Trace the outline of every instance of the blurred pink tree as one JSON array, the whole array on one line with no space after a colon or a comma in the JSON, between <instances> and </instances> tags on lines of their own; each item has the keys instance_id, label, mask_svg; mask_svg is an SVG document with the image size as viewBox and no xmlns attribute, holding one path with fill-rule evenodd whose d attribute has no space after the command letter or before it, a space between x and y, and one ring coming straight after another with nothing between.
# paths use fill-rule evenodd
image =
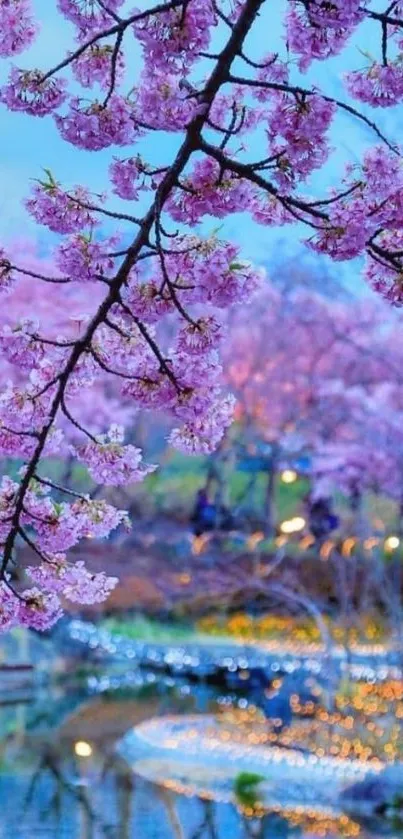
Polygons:
<instances>
[{"instance_id":1,"label":"blurred pink tree","mask_svg":"<svg viewBox=\"0 0 403 839\"><path fill-rule=\"evenodd\" d=\"M271 452L266 501L266 514L269 531L274 529L274 511L275 473L289 461L302 454L314 455L321 451L321 458L316 460L315 468L321 476L330 475L336 457L338 466L349 456L353 470L353 457L364 448L363 429L367 429L369 405L377 405L380 412L380 383L389 382L389 389L396 387L400 350L395 342L392 360L391 342L392 326L385 317L385 311L370 300L331 301L309 291L297 290L282 291L268 284L252 304L250 312L239 308L231 315L228 340L224 348L224 362L226 381L237 399L235 414L244 434L268 443ZM352 492L347 471L343 471L344 489ZM373 479L381 477L373 464ZM359 462L366 457L363 450Z\"/></svg>"}]
</instances>

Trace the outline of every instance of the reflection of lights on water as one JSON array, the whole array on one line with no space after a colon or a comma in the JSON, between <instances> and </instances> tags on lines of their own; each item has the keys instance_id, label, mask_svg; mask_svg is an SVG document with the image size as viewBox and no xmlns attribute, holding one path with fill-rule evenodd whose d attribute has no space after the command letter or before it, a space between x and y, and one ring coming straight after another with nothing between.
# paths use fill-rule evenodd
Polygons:
<instances>
[{"instance_id":1,"label":"reflection of lights on water","mask_svg":"<svg viewBox=\"0 0 403 839\"><path fill-rule=\"evenodd\" d=\"M262 786L263 801L257 801L251 806L247 806L237 798L228 782L232 774L217 768L207 770L192 764L183 775L173 761L147 760L135 761L133 766L135 773L165 789L189 799L197 797L209 801L226 804L230 802L247 818L260 819L267 814L276 814L282 816L292 827L302 829L313 837L337 836L354 837L360 835L360 826L354 822L345 814L336 812L330 807L323 804L314 804L306 802L299 804L284 804L272 799L265 800L264 780Z\"/></svg>"},{"instance_id":2,"label":"reflection of lights on water","mask_svg":"<svg viewBox=\"0 0 403 839\"><path fill-rule=\"evenodd\" d=\"M297 516L285 521L280 525L280 529L282 533L286 534L290 534L298 532L304 528L306 523L304 518L300 517L301 516Z\"/></svg>"},{"instance_id":3,"label":"reflection of lights on water","mask_svg":"<svg viewBox=\"0 0 403 839\"><path fill-rule=\"evenodd\" d=\"M78 741L74 744L74 748L75 754L79 757L90 757L93 752L92 746L88 742L84 741Z\"/></svg>"},{"instance_id":4,"label":"reflection of lights on water","mask_svg":"<svg viewBox=\"0 0 403 839\"><path fill-rule=\"evenodd\" d=\"M294 695L294 707L301 705L302 714L314 714L313 719L299 718L279 731L275 729L283 724L280 718L272 720L273 729L268 728L268 721L260 711L252 706L248 710L228 709L217 719L208 716L202 719L189 716L186 724L171 717L164 718L164 723L154 720L136 727L136 738L158 747L200 757L203 750L210 755L219 754L236 763L240 761L259 762L259 772L277 764L283 773L288 768L308 772L313 771L312 782L326 777L344 785L347 779L354 781L365 775L370 767L373 772L380 773L387 763L398 758L398 738L400 729L396 726L389 731L384 730L376 723L369 741L365 735L365 725L360 717L342 710L328 712L320 705L316 711L312 703L301 703L299 697ZM373 715L382 703L381 698L373 694L367 696L365 712ZM296 741L305 746L304 754L294 751L293 745ZM357 700L366 700L366 695L362 693L357 695ZM374 721L367 718L366 723Z\"/></svg>"},{"instance_id":5,"label":"reflection of lights on water","mask_svg":"<svg viewBox=\"0 0 403 839\"><path fill-rule=\"evenodd\" d=\"M386 550L394 550L398 548L400 544L400 539L396 536L390 536L384 541L384 546Z\"/></svg>"},{"instance_id":6,"label":"reflection of lights on water","mask_svg":"<svg viewBox=\"0 0 403 839\"><path fill-rule=\"evenodd\" d=\"M289 484L294 483L297 479L298 476L295 470L291 469L285 469L281 474L281 479L284 483Z\"/></svg>"},{"instance_id":7,"label":"reflection of lights on water","mask_svg":"<svg viewBox=\"0 0 403 839\"><path fill-rule=\"evenodd\" d=\"M323 655L325 648L322 642L285 638L285 634L293 632L292 627L277 616L275 623L283 632L283 638L259 639L255 637L248 638L249 651L248 655L244 654L241 660L234 652L223 659L222 654L214 645L203 647L193 659L192 667L196 668L200 667L207 672L218 666L228 666L236 658L241 669L253 668L262 654L268 657L267 663L275 674L287 664L290 672L303 670L312 673L319 673L323 664L316 658ZM147 644L141 656L131 640L114 636L113 642L106 630L99 631L95 626L76 620L72 622L69 635L73 639L86 645L91 649L102 649L115 652L130 659L160 662L173 662L180 667L184 665L185 649L175 649L172 659L172 651L164 654L151 643ZM383 682L388 679L401 680L401 669L390 662L387 657L396 650L393 644L360 642L358 638L352 638L349 646L354 656L365 656L367 663L353 662L345 667L354 680L367 682L373 684L377 681ZM335 662L343 660L345 653L345 647L336 642L341 639L336 636L332 652ZM110 679L103 677L99 680L94 677L92 681L99 691L110 688ZM168 679L163 683L172 688L175 680ZM403 695L402 708L395 714L403 719ZM283 656L291 656L291 661L286 662ZM270 657L275 657L271 664Z\"/></svg>"}]
</instances>

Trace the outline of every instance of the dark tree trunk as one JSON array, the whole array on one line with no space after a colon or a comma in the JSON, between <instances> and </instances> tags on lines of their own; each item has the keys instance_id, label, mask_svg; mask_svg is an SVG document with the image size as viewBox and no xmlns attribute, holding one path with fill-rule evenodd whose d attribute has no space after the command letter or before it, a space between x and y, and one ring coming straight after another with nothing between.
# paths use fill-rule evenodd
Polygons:
<instances>
[{"instance_id":1,"label":"dark tree trunk","mask_svg":"<svg viewBox=\"0 0 403 839\"><path fill-rule=\"evenodd\" d=\"M272 537L275 535L277 522L275 498L276 482L277 469L279 456L278 444L273 444L267 475L267 482L266 489L264 510L265 532L268 537Z\"/></svg>"}]
</instances>

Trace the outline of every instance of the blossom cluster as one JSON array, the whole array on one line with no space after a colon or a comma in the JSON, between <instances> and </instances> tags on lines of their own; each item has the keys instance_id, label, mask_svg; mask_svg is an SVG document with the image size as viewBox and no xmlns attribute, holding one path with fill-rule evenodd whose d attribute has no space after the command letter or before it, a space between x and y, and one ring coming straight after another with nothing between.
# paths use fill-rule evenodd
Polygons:
<instances>
[{"instance_id":1,"label":"blossom cluster","mask_svg":"<svg viewBox=\"0 0 403 839\"><path fill-rule=\"evenodd\" d=\"M371 148L365 153L361 167L348 167L345 180L346 188L344 197L334 199L329 208L328 217L321 230L308 242L315 251L329 254L334 260L351 259L367 251L364 273L370 285L392 303L400 305L403 301L401 274L403 266L400 255L402 244L403 204L403 168L400 157L379 144ZM389 254L396 254L389 263L386 258Z\"/></svg>"},{"instance_id":2,"label":"blossom cluster","mask_svg":"<svg viewBox=\"0 0 403 839\"><path fill-rule=\"evenodd\" d=\"M91 441L80 447L73 450L79 460L86 465L91 476L97 483L109 486L118 486L132 483L143 480L146 475L155 470L156 466L146 465L141 465L142 454L140 449L130 444L123 446L124 428L115 425L109 429L107 434L99 436L96 441Z\"/></svg>"},{"instance_id":3,"label":"blossom cluster","mask_svg":"<svg viewBox=\"0 0 403 839\"><path fill-rule=\"evenodd\" d=\"M153 69L143 73L133 106L133 117L139 125L145 125L146 128L157 129L172 132L182 131L192 120L203 107L199 105L195 96L191 96L185 84L181 84L181 79L175 74L163 70Z\"/></svg>"},{"instance_id":4,"label":"blossom cluster","mask_svg":"<svg viewBox=\"0 0 403 839\"><path fill-rule=\"evenodd\" d=\"M164 261L166 273L157 257L149 261L148 275L137 269L131 272L130 280L123 294L123 298L134 314L148 323L152 323L160 319L162 315L175 311L175 299L184 305L204 304L223 309L236 302L248 302L259 287L265 273L240 258L240 248L213 235L207 241L194 236L184 235L177 240L178 246L174 254L166 256ZM166 275L172 280L166 282Z\"/></svg>"},{"instance_id":5,"label":"blossom cluster","mask_svg":"<svg viewBox=\"0 0 403 839\"><path fill-rule=\"evenodd\" d=\"M57 595L45 591L36 587L24 590L21 594L16 594L10 587L6 581L1 581L0 586L0 631L9 630L18 625L39 631L50 629L60 618L63 613L61 602Z\"/></svg>"},{"instance_id":6,"label":"blossom cluster","mask_svg":"<svg viewBox=\"0 0 403 839\"><path fill-rule=\"evenodd\" d=\"M221 171L218 163L211 159L206 158L196 162L192 172L183 181L183 185L172 194L167 204L171 217L176 221L186 222L187 224L194 225L206 214L220 219L230 213L239 211L240 207L247 206L252 199L256 191L253 185L246 180Z\"/></svg>"},{"instance_id":7,"label":"blossom cluster","mask_svg":"<svg viewBox=\"0 0 403 839\"><path fill-rule=\"evenodd\" d=\"M151 189L150 177L148 173L148 168L139 155L136 157L123 159L115 158L111 164L109 170L110 177L114 192L123 199L132 200L137 200L139 196L139 192Z\"/></svg>"},{"instance_id":8,"label":"blossom cluster","mask_svg":"<svg viewBox=\"0 0 403 839\"><path fill-rule=\"evenodd\" d=\"M316 169L321 167L328 158L330 150L327 133L336 110L336 105L317 94L300 99L288 94L276 94L273 98L269 114L267 133L269 141L270 154L277 159L275 173L276 181L286 190L296 182L305 180Z\"/></svg>"},{"instance_id":9,"label":"blossom cluster","mask_svg":"<svg viewBox=\"0 0 403 839\"><path fill-rule=\"evenodd\" d=\"M78 561L74 564L67 562L64 554L52 554L44 555L40 565L27 567L27 576L35 583L34 587L16 593L7 580L0 583L0 630L8 630L18 625L41 631L50 629L63 614L63 600L84 605L101 603L107 599L119 580L114 577L106 576L104 572L92 573L87 569L83 561Z\"/></svg>"},{"instance_id":10,"label":"blossom cluster","mask_svg":"<svg viewBox=\"0 0 403 839\"><path fill-rule=\"evenodd\" d=\"M19 54L31 45L35 38L38 31L38 25L34 20L31 0L4 0L0 5L0 57L7 57Z\"/></svg>"},{"instance_id":11,"label":"blossom cluster","mask_svg":"<svg viewBox=\"0 0 403 839\"><path fill-rule=\"evenodd\" d=\"M58 620L62 613L61 597L76 603L87 604L101 602L106 599L117 583L116 578L108 577L103 573L91 574L81 561L74 564L68 563L63 551L76 544L83 537L93 537L102 538L109 535L112 529L127 523L127 515L103 501L96 501L83 497L76 500L71 504L57 503L52 499L44 485L33 480L26 496L22 524L25 540L41 559L40 565L28 568L28 576L37 586L16 593L7 577L0 584L0 627L5 630L17 624L40 630L48 629ZM0 541L5 540L18 496L18 484L5 477L0 485Z\"/></svg>"},{"instance_id":12,"label":"blossom cluster","mask_svg":"<svg viewBox=\"0 0 403 839\"><path fill-rule=\"evenodd\" d=\"M103 46L94 44L76 58L73 63L73 73L78 82L85 88L90 88L97 82L101 88L108 90L112 82L113 76L117 83L121 83L125 69L125 61L121 51L117 53L116 59L113 66L114 56L113 46L107 44Z\"/></svg>"},{"instance_id":13,"label":"blossom cluster","mask_svg":"<svg viewBox=\"0 0 403 839\"><path fill-rule=\"evenodd\" d=\"M287 37L290 49L299 57L299 65L301 70L306 70L314 59L322 60L338 54L344 46L356 27L364 19L364 10L366 3L359 0L332 0L331 4L323 0L311 0L307 2L300 0L292 0L287 16Z\"/></svg>"},{"instance_id":14,"label":"blossom cluster","mask_svg":"<svg viewBox=\"0 0 403 839\"><path fill-rule=\"evenodd\" d=\"M63 240L57 250L56 257L56 263L62 275L68 276L71 280L82 282L92 282L114 272L114 259L109 253L116 249L119 239L115 236L99 241L92 238L91 234L75 233L73 235Z\"/></svg>"},{"instance_id":15,"label":"blossom cluster","mask_svg":"<svg viewBox=\"0 0 403 839\"><path fill-rule=\"evenodd\" d=\"M58 0L58 6L62 14L72 23L77 26L80 36L88 35L94 32L99 31L111 25L114 19L113 14L119 11L119 9L123 4L124 0L108 0L107 4L99 3L95 0Z\"/></svg>"},{"instance_id":16,"label":"blossom cluster","mask_svg":"<svg viewBox=\"0 0 403 839\"><path fill-rule=\"evenodd\" d=\"M64 116L56 113L55 120L63 139L79 148L94 151L98 151L113 145L123 146L133 142L136 138L138 131L133 114L133 109L125 98L115 93L110 98L106 106L101 101L87 102L78 97L71 98L68 113Z\"/></svg>"},{"instance_id":17,"label":"blossom cluster","mask_svg":"<svg viewBox=\"0 0 403 839\"><path fill-rule=\"evenodd\" d=\"M364 70L357 70L346 74L345 80L347 89L354 98L364 103L370 104L375 107L389 107L397 104L402 101L403 95L403 64L400 58L392 63L385 65L375 62L371 63L369 67Z\"/></svg>"},{"instance_id":18,"label":"blossom cluster","mask_svg":"<svg viewBox=\"0 0 403 839\"><path fill-rule=\"evenodd\" d=\"M247 263L240 261L237 247L213 238L205 242L194 237L184 236L180 241L179 252L166 258L165 270L172 281L164 285L165 274L156 258L148 267L149 277L143 275L141 271L133 271L122 297L125 308L145 324L150 337L154 336L153 326L175 311L176 304L186 308L201 304L212 308L212 314L186 322L178 332L176 344L167 349L163 366L145 341L133 356L114 350L113 356L116 360L123 357L127 380L121 391L140 407L168 412L185 424L171 435L171 442L183 449L194 451L212 451L219 441L226 426L231 422L233 402L223 397L220 386L221 365L217 351L223 334L222 323L213 311L231 305L237 300L247 302L260 286L262 274ZM105 347L105 338L100 344Z\"/></svg>"},{"instance_id":19,"label":"blossom cluster","mask_svg":"<svg viewBox=\"0 0 403 839\"><path fill-rule=\"evenodd\" d=\"M187 69L197 60L201 51L207 50L209 46L212 27L216 25L218 17L211 0L195 0L188 5L185 15L181 6L170 9L157 16L152 16L138 21L133 24L133 30L143 47L146 66L152 70Z\"/></svg>"},{"instance_id":20,"label":"blossom cluster","mask_svg":"<svg viewBox=\"0 0 403 839\"><path fill-rule=\"evenodd\" d=\"M82 232L87 227L92 228L100 223L95 214L87 207L93 205L94 201L88 190L80 185L68 192L63 189L60 183L56 182L50 172L47 172L47 181L41 181L33 185L30 197L26 199L25 204L28 211L38 223L48 227L52 231L58 233L67 233ZM102 201L102 196L97 196L98 206Z\"/></svg>"},{"instance_id":21,"label":"blossom cluster","mask_svg":"<svg viewBox=\"0 0 403 839\"><path fill-rule=\"evenodd\" d=\"M39 326L39 322L26 318L11 328L7 323L0 331L0 350L3 357L11 364L15 365L28 373L42 362L45 354L45 349L43 344L36 340L35 336Z\"/></svg>"},{"instance_id":22,"label":"blossom cluster","mask_svg":"<svg viewBox=\"0 0 403 839\"><path fill-rule=\"evenodd\" d=\"M82 560L72 564L67 562L65 556L56 554L37 566L30 566L27 570L28 575L41 590L61 596L72 602L87 605L104 602L119 582L116 577L109 577L103 572L93 574L89 572Z\"/></svg>"},{"instance_id":23,"label":"blossom cluster","mask_svg":"<svg viewBox=\"0 0 403 839\"><path fill-rule=\"evenodd\" d=\"M11 67L8 83L0 90L0 100L9 110L23 112L33 116L44 117L59 108L67 98L66 92L67 82L63 79L44 79L40 70L27 70Z\"/></svg>"}]
</instances>

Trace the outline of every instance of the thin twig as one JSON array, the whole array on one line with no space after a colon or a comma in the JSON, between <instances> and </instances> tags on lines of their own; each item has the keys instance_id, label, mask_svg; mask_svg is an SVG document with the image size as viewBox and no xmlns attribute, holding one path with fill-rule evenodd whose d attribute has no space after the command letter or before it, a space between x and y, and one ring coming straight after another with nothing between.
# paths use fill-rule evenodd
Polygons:
<instances>
[{"instance_id":1,"label":"thin twig","mask_svg":"<svg viewBox=\"0 0 403 839\"><path fill-rule=\"evenodd\" d=\"M86 496L82 494L62 486L48 479L45 479L36 474L35 473L34 479L44 486L47 486L61 492L72 496L77 498L81 500L86 500Z\"/></svg>"},{"instance_id":2,"label":"thin twig","mask_svg":"<svg viewBox=\"0 0 403 839\"><path fill-rule=\"evenodd\" d=\"M69 421L80 431L86 436L94 443L98 445L97 439L74 418L69 410L66 405L65 400L63 395L61 402L61 409L64 414Z\"/></svg>"}]
</instances>

